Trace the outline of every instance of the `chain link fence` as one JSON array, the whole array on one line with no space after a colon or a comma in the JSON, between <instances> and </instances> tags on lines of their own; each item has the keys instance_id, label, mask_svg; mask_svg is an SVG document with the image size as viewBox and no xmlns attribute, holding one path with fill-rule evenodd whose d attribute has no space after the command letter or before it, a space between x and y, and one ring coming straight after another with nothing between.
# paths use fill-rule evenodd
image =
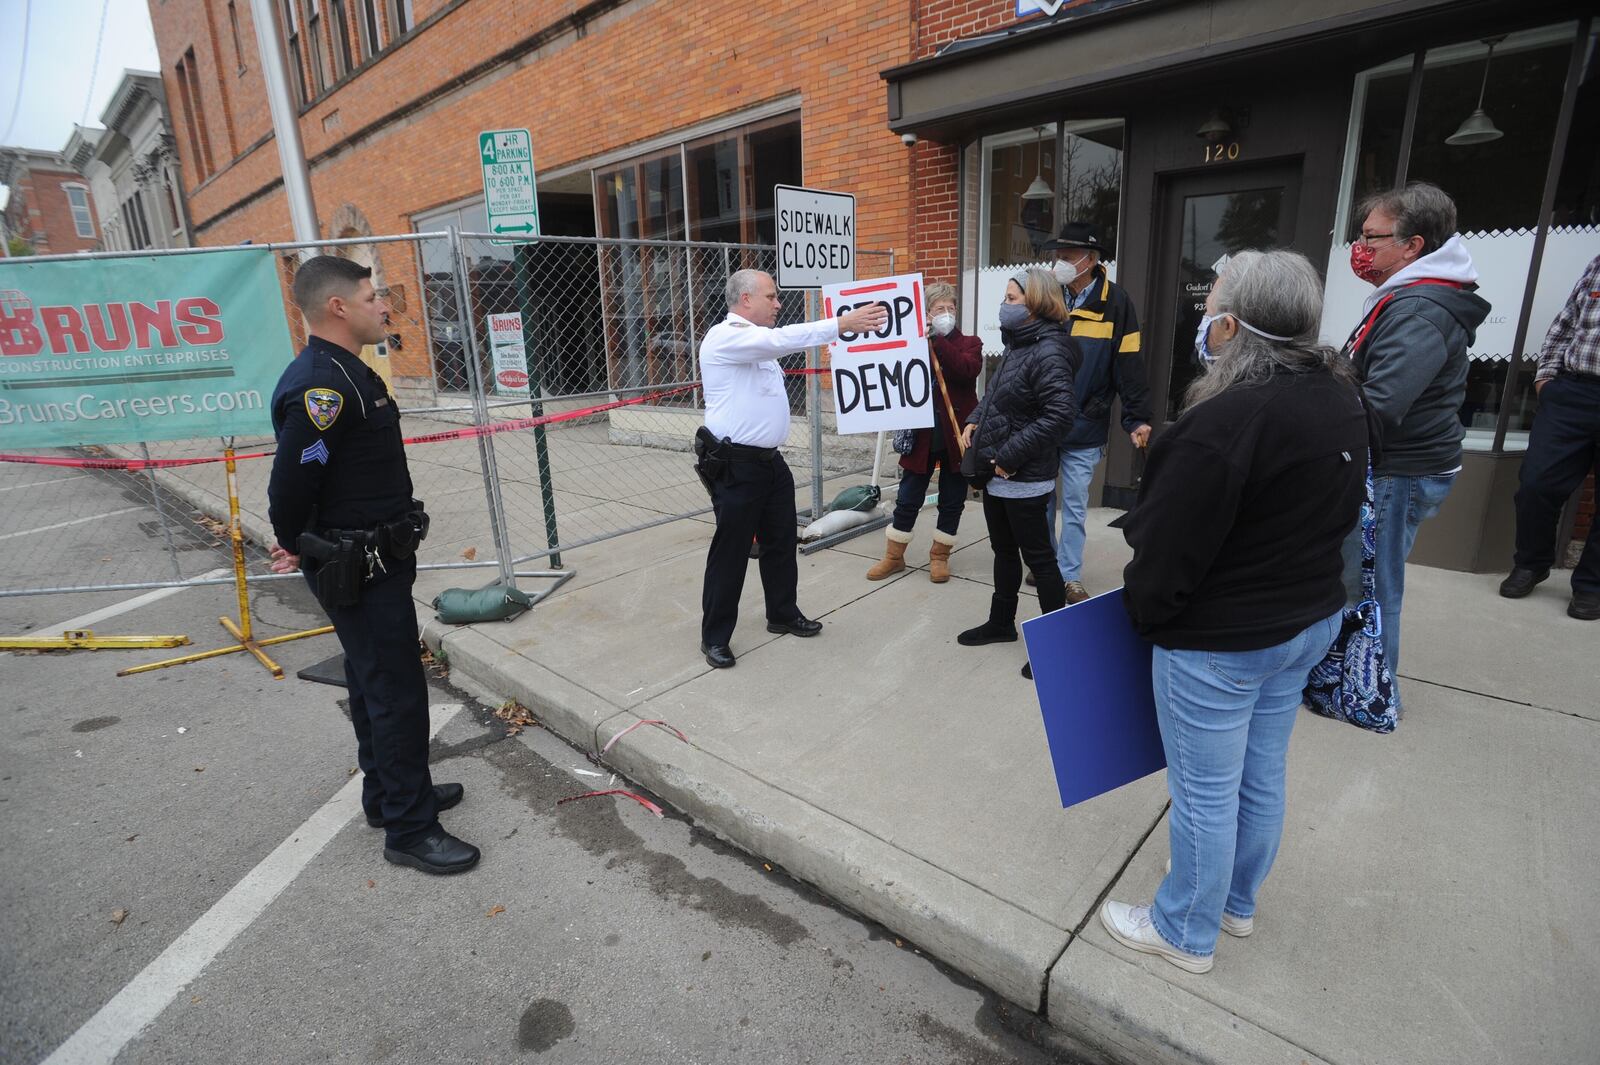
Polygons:
<instances>
[{"instance_id":1,"label":"chain link fence","mask_svg":"<svg viewBox=\"0 0 1600 1065\"><path fill-rule=\"evenodd\" d=\"M688 453L704 407L697 381L697 340L726 314L727 275L745 267L775 272L775 248L749 245L553 237L511 242L488 235L446 232L268 246L279 263L289 333L298 348L306 329L288 296L302 255L337 253L369 265L390 306L389 340L359 354L387 380L399 403L415 492L432 514L431 534L418 553L421 569L496 568L503 577L536 558L563 565L561 553L711 510ZM266 514L271 438L198 439L17 452L0 437L0 527L0 597L44 592L146 588L231 580L227 469L216 459L230 443L238 451L237 484L250 579L271 579L265 560L273 539ZM837 436L827 377L797 373L786 378L793 429L783 450L799 483L825 502L827 480L871 472L874 439ZM804 292L785 292L780 325L819 316L820 306ZM893 253L862 251L862 276L892 274ZM135 553L118 550L136 537L159 541L162 553ZM780 361L791 371L807 369L809 353L797 352ZM880 470L890 479L894 456L884 447Z\"/></svg>"}]
</instances>

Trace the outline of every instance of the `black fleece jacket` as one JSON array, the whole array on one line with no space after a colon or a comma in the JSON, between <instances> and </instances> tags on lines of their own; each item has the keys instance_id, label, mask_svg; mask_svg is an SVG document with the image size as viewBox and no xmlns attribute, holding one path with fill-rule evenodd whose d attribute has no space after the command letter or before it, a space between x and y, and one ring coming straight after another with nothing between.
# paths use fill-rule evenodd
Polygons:
<instances>
[{"instance_id":1,"label":"black fleece jacket","mask_svg":"<svg viewBox=\"0 0 1600 1065\"><path fill-rule=\"evenodd\" d=\"M1367 465L1367 422L1356 387L1322 371L1309 373L1280 372L1262 382L1234 387L1186 412L1152 446L1136 505L1124 524L1124 534L1135 555L1125 569L1125 605L1137 631L1164 648L1222 651L1259 650L1285 641L1343 606L1341 544L1358 519Z\"/></svg>"}]
</instances>

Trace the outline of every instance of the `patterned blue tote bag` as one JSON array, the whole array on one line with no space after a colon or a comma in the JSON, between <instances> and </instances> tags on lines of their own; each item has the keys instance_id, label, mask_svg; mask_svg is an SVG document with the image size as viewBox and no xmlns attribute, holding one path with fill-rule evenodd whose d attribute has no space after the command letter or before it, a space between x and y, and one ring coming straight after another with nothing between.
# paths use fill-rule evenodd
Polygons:
<instances>
[{"instance_id":1,"label":"patterned blue tote bag","mask_svg":"<svg viewBox=\"0 0 1600 1065\"><path fill-rule=\"evenodd\" d=\"M1397 721L1393 677L1384 656L1380 611L1375 595L1375 516L1373 478L1369 467L1366 480L1366 497L1361 509L1362 575L1362 602L1344 611L1342 628L1327 656L1310 672L1304 694L1306 704L1313 712L1382 734L1394 731Z\"/></svg>"}]
</instances>

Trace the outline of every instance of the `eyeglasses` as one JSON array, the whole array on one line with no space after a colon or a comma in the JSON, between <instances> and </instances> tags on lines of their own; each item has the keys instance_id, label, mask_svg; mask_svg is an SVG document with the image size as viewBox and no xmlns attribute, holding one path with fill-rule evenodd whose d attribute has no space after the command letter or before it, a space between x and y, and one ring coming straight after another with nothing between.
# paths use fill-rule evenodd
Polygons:
<instances>
[{"instance_id":1,"label":"eyeglasses","mask_svg":"<svg viewBox=\"0 0 1600 1065\"><path fill-rule=\"evenodd\" d=\"M1373 241L1395 237L1392 231L1387 233L1373 233L1371 234L1363 233L1358 239L1368 247L1373 247Z\"/></svg>"}]
</instances>

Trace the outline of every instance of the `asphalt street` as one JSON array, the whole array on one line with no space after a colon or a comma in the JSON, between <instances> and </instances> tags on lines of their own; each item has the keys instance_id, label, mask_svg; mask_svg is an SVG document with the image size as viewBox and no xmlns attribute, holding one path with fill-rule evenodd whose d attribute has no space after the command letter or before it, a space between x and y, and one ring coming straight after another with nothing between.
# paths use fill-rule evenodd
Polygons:
<instances>
[{"instance_id":1,"label":"asphalt street","mask_svg":"<svg viewBox=\"0 0 1600 1065\"><path fill-rule=\"evenodd\" d=\"M91 1059L126 1063L538 1061L1027 1063L1069 1061L1040 1021L950 973L886 931L841 910L770 865L730 848L672 813L660 819L625 797L558 799L628 783L537 726L513 735L486 702L460 691L435 670L431 700L443 724L432 747L436 779L464 782L467 798L444 823L485 850L481 867L460 877L435 878L382 861L381 834L337 799L354 774L354 745L339 689L293 679L295 671L337 652L329 635L274 648L290 679L278 681L243 654L118 680L116 670L172 651L4 653L0 730L0 1062L43 1062L89 1023ZM190 588L94 624L100 633L187 633L201 650L230 642L215 619L235 608L231 588ZM0 599L0 633L43 629L138 595L128 592ZM299 582L278 582L256 591L251 612L260 636L320 625L314 601ZM220 933L215 914L249 893L281 846L305 858L244 918ZM198 975L164 984L145 970L174 945L203 944ZM117 509L116 488L86 479L75 512ZM163 550L158 537L133 533L118 545L131 555ZM141 1030L129 997L140 1000L154 1019ZM307 841L326 828L328 843L307 856ZM73 560L35 552L66 573Z\"/></svg>"}]
</instances>

